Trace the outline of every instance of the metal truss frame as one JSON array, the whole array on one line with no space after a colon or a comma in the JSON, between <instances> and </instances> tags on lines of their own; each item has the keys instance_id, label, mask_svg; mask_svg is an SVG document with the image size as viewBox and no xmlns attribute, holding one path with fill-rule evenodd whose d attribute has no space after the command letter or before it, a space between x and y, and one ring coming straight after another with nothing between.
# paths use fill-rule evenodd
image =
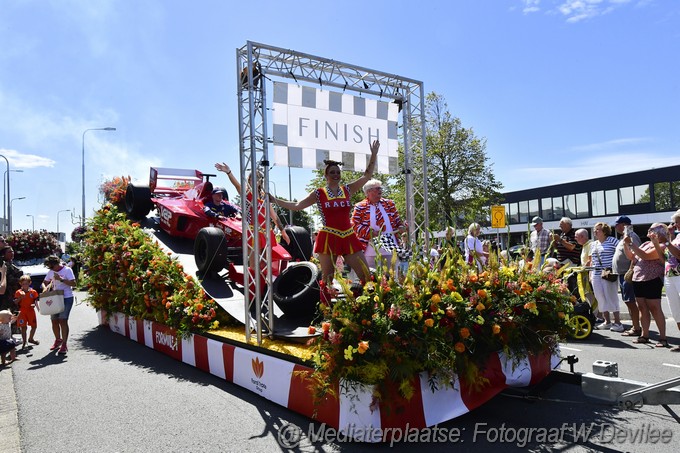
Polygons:
<instances>
[{"instance_id":1,"label":"metal truss frame","mask_svg":"<svg viewBox=\"0 0 680 453\"><path fill-rule=\"evenodd\" d=\"M417 196L427 201L427 160L425 156L425 96L423 82L299 52L248 41L246 45L237 49L237 88L239 107L240 180L251 183L250 187L257 187L255 176L248 181L249 175L257 175L260 169L264 187L269 187L269 160L267 126L266 81L275 78L291 79L297 83L301 82L388 99L400 105L402 113L403 161L402 171L406 188L406 219L410 227L410 240L412 245L418 240L427 252L430 243L428 203L415 203ZM269 242L271 225L267 208L266 213L265 245L260 243L258 234L254 234L251 244L243 234L243 251L244 267L250 263L261 263L258 273L244 272L245 314L248 320L251 308L255 309L255 325L246 325L246 335L248 342L253 329L257 335L257 344L261 345L263 328L271 334L274 329L271 250ZM241 197L242 210L246 209L247 184L242 184ZM250 206L252 220L257 218L257 202ZM261 288L259 273L266 286L266 300L262 300L265 288ZM243 215L243 232L251 228ZM421 162L414 162L413 156L419 153L422 157ZM269 197L266 193L264 203L269 207Z\"/></svg>"}]
</instances>

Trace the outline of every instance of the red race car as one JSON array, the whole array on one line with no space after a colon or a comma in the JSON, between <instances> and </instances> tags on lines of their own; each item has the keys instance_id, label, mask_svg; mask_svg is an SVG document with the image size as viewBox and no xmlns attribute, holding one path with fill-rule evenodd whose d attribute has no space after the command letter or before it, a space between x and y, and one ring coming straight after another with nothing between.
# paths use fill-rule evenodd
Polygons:
<instances>
[{"instance_id":1,"label":"red race car","mask_svg":"<svg viewBox=\"0 0 680 453\"><path fill-rule=\"evenodd\" d=\"M196 170L161 168L151 167L149 186L128 184L125 200L125 208L128 216L134 219L144 219L154 207L158 211L159 227L172 236L194 239L194 255L199 274L207 275L212 272L218 272L232 263L241 264L243 259L242 250L242 220L240 215L219 220L210 217L204 213L204 203L210 200L214 186L209 180L215 174L206 174ZM291 254L281 245L273 243L272 256L277 274L285 265L279 269L279 265L292 259Z\"/></svg>"}]
</instances>

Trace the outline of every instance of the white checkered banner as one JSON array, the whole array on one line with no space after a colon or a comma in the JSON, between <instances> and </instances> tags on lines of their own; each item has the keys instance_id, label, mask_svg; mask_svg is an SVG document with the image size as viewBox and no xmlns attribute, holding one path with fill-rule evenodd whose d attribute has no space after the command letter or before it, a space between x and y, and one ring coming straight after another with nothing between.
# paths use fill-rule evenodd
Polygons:
<instances>
[{"instance_id":1,"label":"white checkered banner","mask_svg":"<svg viewBox=\"0 0 680 453\"><path fill-rule=\"evenodd\" d=\"M398 121L398 108L395 103L362 98L342 93L278 82L274 82L273 116L274 165L316 169L324 167L323 160L328 159L343 162L343 169L360 172L365 171L370 155L370 143L377 138L381 144L377 162L376 172L393 175L399 171L397 163L398 149L397 125Z\"/></svg>"}]
</instances>

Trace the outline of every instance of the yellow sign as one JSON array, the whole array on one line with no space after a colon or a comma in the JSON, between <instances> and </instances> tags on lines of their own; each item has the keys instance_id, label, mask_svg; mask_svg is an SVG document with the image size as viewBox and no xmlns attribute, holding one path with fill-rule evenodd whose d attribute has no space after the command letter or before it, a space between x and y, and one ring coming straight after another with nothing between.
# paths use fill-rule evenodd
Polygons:
<instances>
[{"instance_id":1,"label":"yellow sign","mask_svg":"<svg viewBox=\"0 0 680 453\"><path fill-rule=\"evenodd\" d=\"M506 218L505 213L505 206L491 206L491 226L494 228L505 228L506 224L505 222Z\"/></svg>"}]
</instances>

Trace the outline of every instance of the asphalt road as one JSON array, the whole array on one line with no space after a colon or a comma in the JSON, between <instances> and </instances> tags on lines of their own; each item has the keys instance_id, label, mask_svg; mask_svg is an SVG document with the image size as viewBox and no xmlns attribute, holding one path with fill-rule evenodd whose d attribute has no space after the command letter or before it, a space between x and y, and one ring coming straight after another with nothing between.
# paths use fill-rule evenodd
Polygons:
<instances>
[{"instance_id":1,"label":"asphalt road","mask_svg":"<svg viewBox=\"0 0 680 453\"><path fill-rule=\"evenodd\" d=\"M48 350L53 338L46 317L40 317L37 337L42 343L21 353L11 368L0 369L0 452L115 452L348 451L413 451L416 434L424 440L434 432L405 433L411 442L375 445L313 439L322 426L236 386L188 366L100 327L93 309L82 303L73 309L68 355L61 358ZM471 413L439 426L436 437L447 436L446 442L428 442L427 449L434 452L458 450L493 451L602 451L675 452L680 439L680 426L661 406L646 406L634 411L622 411L610 404L587 399L576 384L555 384L529 401L520 394L502 394ZM577 372L589 372L595 359L618 361L620 377L652 383L680 375L680 354L633 343L613 332L596 332L587 341L564 344L563 353L578 355ZM298 430L303 433L298 448L284 448L278 443L279 430L285 426L287 435ZM680 336L673 322L669 322L669 340L680 345ZM670 443L653 438L656 431L670 437ZM574 440L573 427L581 434Z\"/></svg>"}]
</instances>

